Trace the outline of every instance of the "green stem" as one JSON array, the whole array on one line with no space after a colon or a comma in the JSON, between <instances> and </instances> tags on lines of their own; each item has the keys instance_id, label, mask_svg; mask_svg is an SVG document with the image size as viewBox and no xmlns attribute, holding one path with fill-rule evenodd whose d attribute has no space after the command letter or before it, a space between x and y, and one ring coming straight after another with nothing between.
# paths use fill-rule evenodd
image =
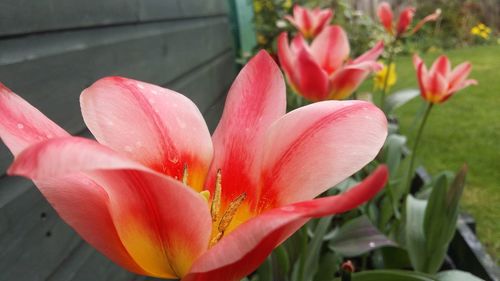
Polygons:
<instances>
[{"instance_id":1,"label":"green stem","mask_svg":"<svg viewBox=\"0 0 500 281\"><path fill-rule=\"evenodd\" d=\"M406 192L409 193L409 192L411 188L411 184L413 177L414 172L413 172L415 160L416 159L417 149L423 130L424 127L429 115L433 105L432 103L428 103L428 104L421 123L416 134L415 140L412 148L411 153L410 164L407 176Z\"/></svg>"},{"instance_id":2,"label":"green stem","mask_svg":"<svg viewBox=\"0 0 500 281\"><path fill-rule=\"evenodd\" d=\"M301 229L301 250L299 266L299 280L304 281L305 279L304 273L305 269L306 257L308 241L307 230L305 224Z\"/></svg>"},{"instance_id":3,"label":"green stem","mask_svg":"<svg viewBox=\"0 0 500 281\"><path fill-rule=\"evenodd\" d=\"M390 74L391 69L391 65L393 61L394 53L395 46L397 39L393 39L389 45L389 52L388 57L386 63L387 67L387 71L386 76L385 76L382 90L381 95L380 109L385 112L384 108L385 104L385 98L388 88L388 82Z\"/></svg>"}]
</instances>

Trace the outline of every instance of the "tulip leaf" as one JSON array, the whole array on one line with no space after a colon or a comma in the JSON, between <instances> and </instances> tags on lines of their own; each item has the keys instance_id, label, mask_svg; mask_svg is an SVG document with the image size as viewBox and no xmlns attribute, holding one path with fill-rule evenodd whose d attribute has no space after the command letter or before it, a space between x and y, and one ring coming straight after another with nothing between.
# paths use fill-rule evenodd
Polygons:
<instances>
[{"instance_id":1,"label":"tulip leaf","mask_svg":"<svg viewBox=\"0 0 500 281\"><path fill-rule=\"evenodd\" d=\"M396 171L397 171L400 165L402 159L404 146L405 146L407 139L405 136L397 134L392 134L387 137L385 144L385 163L387 164L389 171L389 175L393 178L397 175Z\"/></svg>"},{"instance_id":2,"label":"tulip leaf","mask_svg":"<svg viewBox=\"0 0 500 281\"><path fill-rule=\"evenodd\" d=\"M404 89L392 94L385 99L385 108L384 108L386 113L391 113L397 108L405 104L410 101L416 97L421 93L418 89Z\"/></svg>"},{"instance_id":3,"label":"tulip leaf","mask_svg":"<svg viewBox=\"0 0 500 281\"><path fill-rule=\"evenodd\" d=\"M437 180L433 187L425 214L423 226L426 238L426 244L427 258L425 268L420 269L424 272L433 273L438 271L446 255L448 246L455 233L458 215L459 201L462 195L465 183L466 170L465 165L454 179L453 183L449 186L446 174L442 174Z\"/></svg>"},{"instance_id":4,"label":"tulip leaf","mask_svg":"<svg viewBox=\"0 0 500 281\"><path fill-rule=\"evenodd\" d=\"M271 257L268 257L261 266L257 269L257 273L259 277L259 281L273 281L273 270L271 261Z\"/></svg>"},{"instance_id":5,"label":"tulip leaf","mask_svg":"<svg viewBox=\"0 0 500 281\"><path fill-rule=\"evenodd\" d=\"M342 261L338 256L331 252L328 252L322 256L321 257L319 267L317 272L314 278L314 281L331 281L335 274L339 269L339 265Z\"/></svg>"},{"instance_id":6,"label":"tulip leaf","mask_svg":"<svg viewBox=\"0 0 500 281\"><path fill-rule=\"evenodd\" d=\"M352 257L361 255L375 249L386 246L396 246L396 244L380 232L372 223L366 215L363 215L354 219L350 220L337 229L329 243L329 248L345 257Z\"/></svg>"},{"instance_id":7,"label":"tulip leaf","mask_svg":"<svg viewBox=\"0 0 500 281\"><path fill-rule=\"evenodd\" d=\"M449 271L445 271L439 272L436 276L437 280L442 281L483 281L483 280L467 272L462 271L458 270L447 270Z\"/></svg>"},{"instance_id":8,"label":"tulip leaf","mask_svg":"<svg viewBox=\"0 0 500 281\"><path fill-rule=\"evenodd\" d=\"M304 275L306 281L311 281L315 274L317 270L321 251L321 247L323 243L323 238L327 231L331 223L332 216L324 217L318 220L314 233L314 235L310 242L309 241L305 262L304 267L305 271L303 277Z\"/></svg>"},{"instance_id":9,"label":"tulip leaf","mask_svg":"<svg viewBox=\"0 0 500 281\"><path fill-rule=\"evenodd\" d=\"M459 201L462 195L465 183L465 178L467 170L465 165L459 172L450 186L448 183L448 175L445 173L440 174L434 184L428 200L419 200L412 197L411 195L407 197L406 239L407 247L412 264L415 269L422 272L434 274L438 271L444 260L449 244L455 233L458 215Z\"/></svg>"},{"instance_id":10,"label":"tulip leaf","mask_svg":"<svg viewBox=\"0 0 500 281\"><path fill-rule=\"evenodd\" d=\"M423 226L426 206L427 206L427 201L414 198L412 195L408 195L406 201L406 225L405 229L406 239L406 245L411 263L416 270L421 271L421 269L425 267L426 253L426 244L425 235Z\"/></svg>"},{"instance_id":11,"label":"tulip leaf","mask_svg":"<svg viewBox=\"0 0 500 281\"><path fill-rule=\"evenodd\" d=\"M283 275L287 275L290 269L290 259L288 253L286 249L283 245L281 245L275 249L274 252L278 266L279 266L279 270Z\"/></svg>"},{"instance_id":12,"label":"tulip leaf","mask_svg":"<svg viewBox=\"0 0 500 281\"><path fill-rule=\"evenodd\" d=\"M417 272L412 271L394 270L372 270L370 271L365 271L353 274L352 277L352 281L439 281L435 277L425 274ZM338 278L334 281L340 281L340 278Z\"/></svg>"}]
</instances>

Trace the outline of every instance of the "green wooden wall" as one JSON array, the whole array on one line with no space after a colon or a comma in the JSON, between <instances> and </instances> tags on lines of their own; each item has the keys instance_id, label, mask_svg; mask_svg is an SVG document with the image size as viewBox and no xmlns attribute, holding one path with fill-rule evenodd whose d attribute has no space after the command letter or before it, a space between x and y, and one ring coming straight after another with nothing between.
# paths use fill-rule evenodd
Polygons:
<instances>
[{"instance_id":1,"label":"green wooden wall","mask_svg":"<svg viewBox=\"0 0 500 281\"><path fill-rule=\"evenodd\" d=\"M165 86L188 96L197 104L213 130L220 115L226 92L235 76L234 56L226 0L2 0L0 4L0 81L38 108L50 118L73 134L90 137L81 117L78 98L82 90L101 77L111 75L120 75ZM149 280L129 273L113 264L81 240L57 215L29 180L5 176L5 170L13 159L4 145L0 143L0 280L48 280L52 281Z\"/></svg>"}]
</instances>

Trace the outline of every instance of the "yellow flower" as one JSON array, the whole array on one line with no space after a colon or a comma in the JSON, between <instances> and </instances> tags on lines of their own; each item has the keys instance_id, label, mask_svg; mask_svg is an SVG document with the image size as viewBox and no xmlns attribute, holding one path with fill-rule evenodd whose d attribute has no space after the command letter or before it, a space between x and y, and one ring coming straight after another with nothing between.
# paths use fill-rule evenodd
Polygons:
<instances>
[{"instance_id":1,"label":"yellow flower","mask_svg":"<svg viewBox=\"0 0 500 281\"><path fill-rule=\"evenodd\" d=\"M387 83L386 88L388 88L385 90L388 90L396 83L397 79L396 68L394 63L391 63L389 69L384 63L383 68L383 69L377 72L374 77L374 90L379 90L377 89L383 90L385 82L386 83Z\"/></svg>"},{"instance_id":2,"label":"yellow flower","mask_svg":"<svg viewBox=\"0 0 500 281\"><path fill-rule=\"evenodd\" d=\"M489 34L486 32L484 31L480 33L480 36L485 39L489 39Z\"/></svg>"},{"instance_id":3,"label":"yellow flower","mask_svg":"<svg viewBox=\"0 0 500 281\"><path fill-rule=\"evenodd\" d=\"M477 36L487 40L488 39L491 32L491 30L489 27L482 23L479 23L470 30L470 33Z\"/></svg>"}]
</instances>

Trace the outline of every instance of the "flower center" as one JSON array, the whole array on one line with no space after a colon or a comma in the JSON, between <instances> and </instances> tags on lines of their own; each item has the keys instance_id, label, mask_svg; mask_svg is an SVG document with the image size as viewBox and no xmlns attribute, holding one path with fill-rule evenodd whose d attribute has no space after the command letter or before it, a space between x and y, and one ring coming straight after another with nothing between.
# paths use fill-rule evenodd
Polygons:
<instances>
[{"instance_id":1,"label":"flower center","mask_svg":"<svg viewBox=\"0 0 500 281\"><path fill-rule=\"evenodd\" d=\"M230 227L237 212L247 196L245 192L239 195L227 204L227 206L223 212L221 211L222 199L221 201L222 187L222 176L220 168L217 172L216 179L215 188L211 204L210 205L210 211L212 219L212 233L209 245L211 247L221 240L225 233L235 228L235 226ZM186 163L183 170L182 181L184 185L188 186L188 177L189 175ZM211 193L207 190L199 192L208 203ZM243 216L247 217L249 216L245 215Z\"/></svg>"},{"instance_id":2,"label":"flower center","mask_svg":"<svg viewBox=\"0 0 500 281\"><path fill-rule=\"evenodd\" d=\"M210 210L211 212L213 227L216 231L212 231L212 238L210 241L209 247L211 247L217 243L224 235L231 223L238 209L246 198L246 193L242 193L230 202L221 217L221 204L222 182L221 170L219 169L217 172L215 189Z\"/></svg>"}]
</instances>

